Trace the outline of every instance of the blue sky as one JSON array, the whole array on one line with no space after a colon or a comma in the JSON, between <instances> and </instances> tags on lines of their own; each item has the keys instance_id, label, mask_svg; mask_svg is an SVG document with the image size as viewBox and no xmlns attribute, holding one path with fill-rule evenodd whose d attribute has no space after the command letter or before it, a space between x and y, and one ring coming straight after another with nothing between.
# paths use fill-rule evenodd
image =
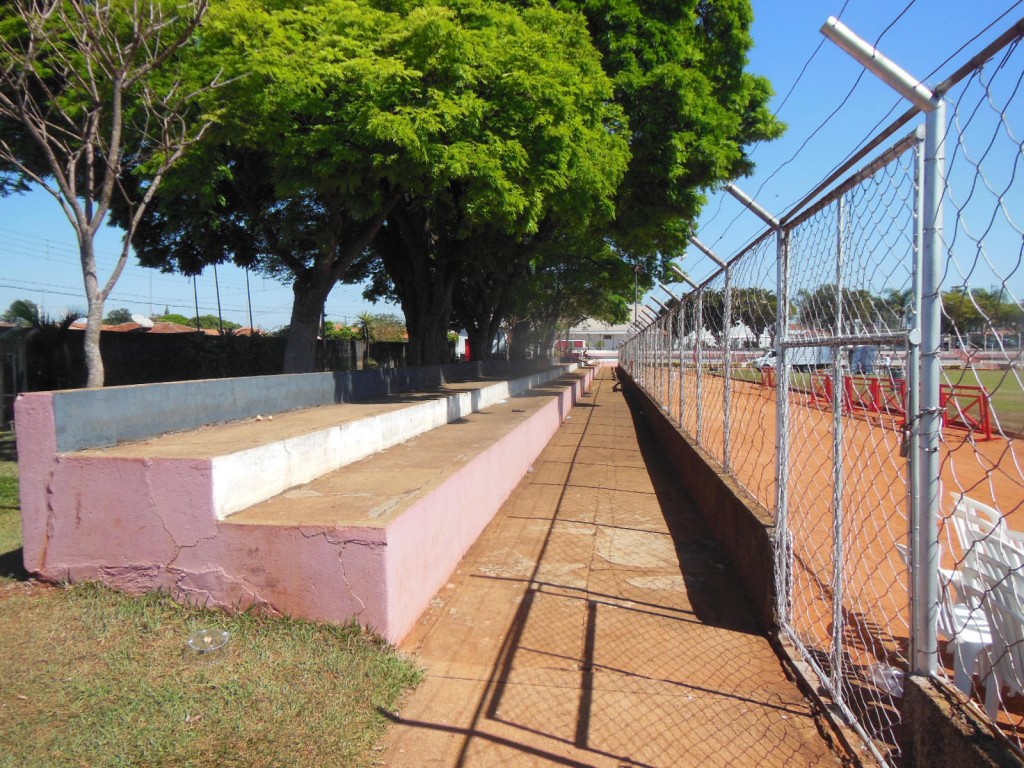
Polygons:
<instances>
[{"instance_id":1,"label":"blue sky","mask_svg":"<svg viewBox=\"0 0 1024 768\"><path fill-rule=\"evenodd\" d=\"M1016 0L915 0L858 0L821 2L772 0L753 0L755 46L750 56L750 71L768 76L777 92L771 106L789 127L782 138L756 147L751 155L758 168L751 177L738 180L736 184L777 217L787 211L865 141L909 108L909 104L818 31L830 15L838 16L849 27L909 73L931 86L941 82L1024 15L1024 4ZM766 227L727 193L721 191L711 197L698 222L698 237L723 259L729 259ZM997 266L998 275L965 264L962 277L951 273L946 282L970 282L980 288L1005 279L1020 300L1024 277L1009 263ZM692 247L683 261L683 268L699 281L715 271L713 264ZM1011 103L1014 109L1007 122L1024 131L1024 93ZM997 177L1002 170L990 158L985 171ZM904 136L921 119L898 131ZM1011 235L1019 252L1021 234ZM1018 75L1022 56L1018 53L1015 64ZM1013 194L1021 195L1019 182Z\"/></svg>"},{"instance_id":2,"label":"blue sky","mask_svg":"<svg viewBox=\"0 0 1024 768\"><path fill-rule=\"evenodd\" d=\"M737 183L774 213L781 214L821 180L880 125L884 125L906 108L896 93L866 72L854 88L862 69L853 59L819 34L820 26L833 14L909 72L935 85L1024 14L1024 2L1005 0L892 0L754 0L755 25L750 70L770 78L777 93L772 105L790 128L781 139L758 146L752 154L757 166L754 175ZM19 297L33 300L54 315L67 307L86 306L72 230L54 200L42 192L0 199L0 309ZM217 270L224 318L248 325L250 294L255 325L268 329L287 324L292 298L290 287L251 274L248 295L245 272L226 266ZM194 312L193 282L183 277L164 274L129 263L107 304L107 310L123 307L144 315L169 310L191 316ZM698 236L724 258L730 257L765 227L723 192L713 195L698 224ZM360 311L397 311L392 307L365 303L358 286L336 286L327 302L327 319L352 321ZM120 235L106 228L96 240L102 279L106 279L120 249ZM210 270L195 281L201 315L217 313L215 277ZM692 251L682 264L694 277L701 278L713 271L710 263ZM1017 128L1023 128L1024 115L1016 115ZM1024 113L1023 96L1014 105ZM984 28L1005 14L987 33ZM1008 275L1019 284L1021 275Z\"/></svg>"}]
</instances>

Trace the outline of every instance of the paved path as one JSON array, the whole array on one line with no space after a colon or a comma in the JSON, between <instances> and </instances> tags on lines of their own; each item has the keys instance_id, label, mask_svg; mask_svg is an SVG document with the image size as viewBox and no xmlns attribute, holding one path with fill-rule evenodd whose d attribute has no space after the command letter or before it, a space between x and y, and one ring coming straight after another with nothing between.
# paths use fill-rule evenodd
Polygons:
<instances>
[{"instance_id":1,"label":"paved path","mask_svg":"<svg viewBox=\"0 0 1024 768\"><path fill-rule=\"evenodd\" d=\"M725 562L706 534L699 516L673 482L645 433L637 434L628 406L605 370L473 548L403 645L427 669L426 680L401 707L380 764L392 768L439 766L839 766L819 733L808 704L785 675L767 640L760 634Z\"/></svg>"}]
</instances>

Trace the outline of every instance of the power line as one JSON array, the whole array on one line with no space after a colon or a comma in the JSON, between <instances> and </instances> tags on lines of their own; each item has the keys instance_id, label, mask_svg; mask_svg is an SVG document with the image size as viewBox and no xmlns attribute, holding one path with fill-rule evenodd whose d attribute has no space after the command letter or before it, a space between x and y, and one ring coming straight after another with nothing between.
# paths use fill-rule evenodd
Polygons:
<instances>
[{"instance_id":1,"label":"power line","mask_svg":"<svg viewBox=\"0 0 1024 768\"><path fill-rule=\"evenodd\" d=\"M923 83L931 79L942 69L1017 8L1024 4L1024 0L1018 0L1013 5L980 30L922 78L918 83ZM875 137L877 131L892 115L905 100L897 96L892 106L874 125L860 141L855 144L853 149L847 155L819 180L818 185L833 174L859 152L866 144L870 140ZM790 209L796 200L789 203L785 208ZM900 15L910 8L909 4ZM883 33L887 32L889 27Z\"/></svg>"},{"instance_id":2,"label":"power line","mask_svg":"<svg viewBox=\"0 0 1024 768\"><path fill-rule=\"evenodd\" d=\"M853 85L841 102L811 133L801 144L795 153L773 170L761 183L753 195L755 199L759 198L765 186L776 177L779 172L798 158L811 140L830 122L849 100L860 83L866 69L862 68ZM928 79L962 52L996 24L1024 2L1024 0L1019 0L967 41L924 78ZM844 159L822 178L826 178L857 152L867 141L871 139L878 128L898 107L901 102L898 98L893 106ZM882 39L915 4L917 0L911 0L882 31L876 39L875 46L879 44ZM712 244L712 248L722 240L745 213L745 209L741 209ZM820 41L798 77L798 82L809 64L820 50L823 45ZM787 101L795 86L795 82L786 97ZM849 3L847 1L840 12L839 16ZM704 226L713 221L713 216ZM777 115L779 110L772 114ZM716 210L715 217L719 214Z\"/></svg>"}]
</instances>

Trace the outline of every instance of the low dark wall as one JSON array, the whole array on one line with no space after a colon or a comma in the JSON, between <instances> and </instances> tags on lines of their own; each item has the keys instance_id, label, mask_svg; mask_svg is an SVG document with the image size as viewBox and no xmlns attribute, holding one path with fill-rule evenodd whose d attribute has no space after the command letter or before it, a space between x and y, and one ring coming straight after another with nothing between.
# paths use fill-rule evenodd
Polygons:
<instances>
[{"instance_id":1,"label":"low dark wall","mask_svg":"<svg viewBox=\"0 0 1024 768\"><path fill-rule=\"evenodd\" d=\"M1022 768L1024 762L1007 748L1003 742L992 734L981 720L962 704L954 699L954 695L928 678L912 677L905 682L901 720L904 736L902 747L904 768L932 768L936 766L955 766L959 768Z\"/></svg>"},{"instance_id":2,"label":"low dark wall","mask_svg":"<svg viewBox=\"0 0 1024 768\"><path fill-rule=\"evenodd\" d=\"M633 401L638 404L653 432L665 457L677 471L685 489L696 503L711 534L729 558L747 596L767 631L775 627L774 597L775 593L774 538L776 530L768 511L721 469L720 465L693 443L670 421L662 410L620 368L618 378Z\"/></svg>"},{"instance_id":3,"label":"low dark wall","mask_svg":"<svg viewBox=\"0 0 1024 768\"><path fill-rule=\"evenodd\" d=\"M618 379L651 428L666 458L677 471L684 488L695 501L713 537L727 554L762 623L774 634L776 629L774 609L776 587L773 548L776 529L768 511L733 480L721 471L720 465L679 431L660 408L619 368ZM1024 768L1024 762L988 730L983 721L955 699L955 694L927 678L912 677L906 680L902 711L902 767L907 768L934 768L938 766L955 766L959 768Z\"/></svg>"},{"instance_id":4,"label":"low dark wall","mask_svg":"<svg viewBox=\"0 0 1024 768\"><path fill-rule=\"evenodd\" d=\"M105 369L105 384L111 386L219 378L281 374L286 338L273 336L208 335L201 333L176 333L160 334L106 331L101 334L100 347ZM46 391L86 386L86 373L82 331L66 330L23 336L14 334L0 340L0 349L19 358L19 380L14 384L22 391ZM365 342L355 340L328 340L317 342L315 366L318 371L356 370L364 367L364 360L373 360L373 367L385 368L402 367L405 363L406 342L372 342L367 353Z\"/></svg>"}]
</instances>

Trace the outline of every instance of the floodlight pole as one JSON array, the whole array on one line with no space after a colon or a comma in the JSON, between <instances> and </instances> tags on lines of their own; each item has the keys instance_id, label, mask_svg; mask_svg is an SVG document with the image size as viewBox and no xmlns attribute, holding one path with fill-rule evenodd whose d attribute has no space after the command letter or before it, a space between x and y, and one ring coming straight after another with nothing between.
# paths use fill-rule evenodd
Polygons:
<instances>
[{"instance_id":1,"label":"floodlight pole","mask_svg":"<svg viewBox=\"0 0 1024 768\"><path fill-rule=\"evenodd\" d=\"M943 195L945 188L946 105L942 97L887 58L835 18L831 16L820 31L926 114L920 269L921 308L918 327L908 333L908 344L912 351L919 341L921 380L917 413L908 413L919 448L911 457L911 601L910 663L912 673L934 676L938 665L937 625L939 596L938 573L938 531L941 410L939 396L941 377L940 359L941 277L943 248Z\"/></svg>"}]
</instances>

